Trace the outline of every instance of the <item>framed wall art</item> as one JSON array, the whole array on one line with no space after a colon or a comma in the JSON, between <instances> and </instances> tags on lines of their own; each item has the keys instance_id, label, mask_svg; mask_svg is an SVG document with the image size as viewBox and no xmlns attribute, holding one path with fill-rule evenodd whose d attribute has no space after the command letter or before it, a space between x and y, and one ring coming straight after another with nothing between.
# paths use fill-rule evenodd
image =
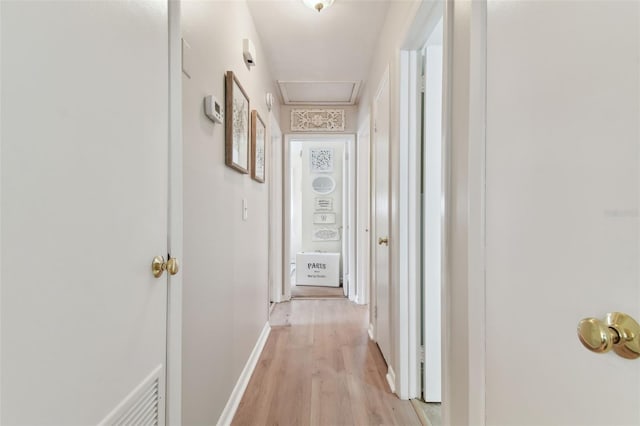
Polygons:
<instances>
[{"instance_id":1,"label":"framed wall art","mask_svg":"<svg viewBox=\"0 0 640 426\"><path fill-rule=\"evenodd\" d=\"M225 161L226 165L241 173L245 174L249 173L250 135L250 121L249 98L235 75L232 71L227 71L225 81L226 96L225 149Z\"/></svg>"},{"instance_id":2,"label":"framed wall art","mask_svg":"<svg viewBox=\"0 0 640 426\"><path fill-rule=\"evenodd\" d=\"M265 182L265 167L266 135L266 128L265 124L256 110L253 110L251 114L251 175L254 180L263 183Z\"/></svg>"},{"instance_id":3,"label":"framed wall art","mask_svg":"<svg viewBox=\"0 0 640 426\"><path fill-rule=\"evenodd\" d=\"M310 168L311 172L328 173L333 172L333 154L334 152L332 148L310 148Z\"/></svg>"}]
</instances>

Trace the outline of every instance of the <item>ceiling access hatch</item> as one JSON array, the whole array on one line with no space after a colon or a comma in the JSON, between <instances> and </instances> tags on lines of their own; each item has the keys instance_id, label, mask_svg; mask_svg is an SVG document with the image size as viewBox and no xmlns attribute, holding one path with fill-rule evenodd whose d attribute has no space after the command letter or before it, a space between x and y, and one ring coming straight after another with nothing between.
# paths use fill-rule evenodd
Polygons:
<instances>
[{"instance_id":1,"label":"ceiling access hatch","mask_svg":"<svg viewBox=\"0 0 640 426\"><path fill-rule=\"evenodd\" d=\"M278 81L278 83L284 104L289 105L352 105L356 104L361 81Z\"/></svg>"}]
</instances>

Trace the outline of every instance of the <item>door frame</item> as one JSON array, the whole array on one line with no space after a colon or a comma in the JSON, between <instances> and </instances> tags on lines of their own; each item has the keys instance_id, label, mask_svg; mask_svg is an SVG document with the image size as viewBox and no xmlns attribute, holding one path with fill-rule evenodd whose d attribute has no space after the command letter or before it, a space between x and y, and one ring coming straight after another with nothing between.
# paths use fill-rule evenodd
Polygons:
<instances>
[{"instance_id":1,"label":"door frame","mask_svg":"<svg viewBox=\"0 0 640 426\"><path fill-rule=\"evenodd\" d=\"M270 126L269 131L270 141L271 139L270 151L269 198L269 302L278 303L284 301L284 282L283 278L284 270L284 241L281 237L283 235L284 213L284 200L283 193L284 189L283 146L283 135L276 117L271 111L269 117Z\"/></svg>"},{"instance_id":2,"label":"door frame","mask_svg":"<svg viewBox=\"0 0 640 426\"><path fill-rule=\"evenodd\" d=\"M441 2L422 2L410 27L404 44L399 52L400 68L399 101L400 139L399 174L399 263L398 268L399 278L398 321L399 344L398 351L399 355L398 396L402 399L418 398L421 393L421 352L420 337L422 326L420 303L422 258L421 237L422 230L421 219L422 212L421 175L422 151L421 129L423 112L421 103L422 81L422 48L445 12L445 3ZM446 309L442 301L444 317ZM443 359L446 351L443 344ZM443 330L447 327L443 322Z\"/></svg>"},{"instance_id":3,"label":"door frame","mask_svg":"<svg viewBox=\"0 0 640 426\"><path fill-rule=\"evenodd\" d=\"M291 275L289 271L289 265L291 226L291 184L290 161L290 145L292 140L301 141L308 141L332 139L344 139L345 151L347 148L347 144L355 145L355 134L349 133L320 133L316 134L298 133L289 133L284 135L283 154L283 213L283 259L282 263L283 273L283 289L281 301L286 301L291 300ZM355 226L351 222L349 240L350 246L353 246L355 239ZM349 168L354 168L354 156L350 155L348 160L350 163ZM343 183L350 177L343 176Z\"/></svg>"},{"instance_id":4,"label":"door frame","mask_svg":"<svg viewBox=\"0 0 640 426\"><path fill-rule=\"evenodd\" d=\"M425 32L436 8L441 8L443 19L443 174L444 198L442 264L442 367L443 395L442 408L443 424L472 424L481 426L485 424L485 257L485 199L486 135L485 128L486 106L486 0L475 2L444 1L432 2L423 1L407 34L407 39L400 51L400 129L400 171L409 175L400 177L400 198L400 215L416 214L414 200L418 194L410 189L417 179L409 161L417 143L414 130L418 126L413 97L418 87L415 59L431 30ZM419 350L415 333L420 320L418 312L408 317L408 325L395 328L399 331L400 372L398 386L400 399L418 396L412 379L419 377L419 361L414 356ZM399 309L412 307L410 295L415 294L419 281L411 280L416 268L413 256L400 257L402 263L399 267L400 277ZM416 222L408 220L401 231L401 245L417 253L419 249L406 231Z\"/></svg>"},{"instance_id":5,"label":"door frame","mask_svg":"<svg viewBox=\"0 0 640 426\"><path fill-rule=\"evenodd\" d=\"M445 214L443 228L446 236L443 257L443 374L443 420L451 424L465 423L481 426L485 425L486 335L485 306L486 284L485 276L486 120L486 72L487 0L473 2L446 2L444 11L443 134L443 168L445 179Z\"/></svg>"},{"instance_id":6,"label":"door frame","mask_svg":"<svg viewBox=\"0 0 640 426\"><path fill-rule=\"evenodd\" d=\"M370 116L366 115L357 133L356 154L356 194L357 200L355 209L356 219L356 254L355 259L357 271L357 286L356 290L357 296L355 302L359 304L369 304L370 298L370 290L369 286L371 273L371 205L371 139Z\"/></svg>"},{"instance_id":7,"label":"door frame","mask_svg":"<svg viewBox=\"0 0 640 426\"><path fill-rule=\"evenodd\" d=\"M167 0L168 6L169 96L169 119L168 138L169 144L168 219L168 235L167 248L172 257L183 260L183 157L182 134L182 41L181 18L181 0ZM182 287L183 283L182 274L168 275L167 290L167 332L166 365L166 424L179 425L182 421Z\"/></svg>"}]
</instances>

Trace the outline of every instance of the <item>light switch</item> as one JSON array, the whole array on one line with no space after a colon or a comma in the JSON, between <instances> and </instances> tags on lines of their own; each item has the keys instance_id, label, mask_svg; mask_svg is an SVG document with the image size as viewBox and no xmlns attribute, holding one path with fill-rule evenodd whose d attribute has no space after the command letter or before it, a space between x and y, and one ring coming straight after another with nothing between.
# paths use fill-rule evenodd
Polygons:
<instances>
[{"instance_id":1,"label":"light switch","mask_svg":"<svg viewBox=\"0 0 640 426\"><path fill-rule=\"evenodd\" d=\"M248 219L248 208L247 201L248 200L244 199L242 201L242 219L245 221L249 220Z\"/></svg>"}]
</instances>

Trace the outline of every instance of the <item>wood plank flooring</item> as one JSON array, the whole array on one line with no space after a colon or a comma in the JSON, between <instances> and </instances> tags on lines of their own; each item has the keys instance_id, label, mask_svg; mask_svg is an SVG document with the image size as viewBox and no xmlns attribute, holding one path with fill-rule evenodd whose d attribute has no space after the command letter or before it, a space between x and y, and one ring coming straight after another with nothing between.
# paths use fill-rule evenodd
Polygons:
<instances>
[{"instance_id":1,"label":"wood plank flooring","mask_svg":"<svg viewBox=\"0 0 640 426\"><path fill-rule=\"evenodd\" d=\"M342 287L335 287L313 286L291 286L291 296L295 298L306 297L317 297L322 298L331 297L344 298L344 292Z\"/></svg>"},{"instance_id":2,"label":"wood plank flooring","mask_svg":"<svg viewBox=\"0 0 640 426\"><path fill-rule=\"evenodd\" d=\"M367 310L365 306L353 304L346 299L331 299L315 300L300 299L276 305L271 317L272 330L256 368L234 418L232 425L297 425L333 426L338 425L421 425L410 402L400 400L390 392L385 377L387 368L376 344L370 341L367 334Z\"/></svg>"}]
</instances>

